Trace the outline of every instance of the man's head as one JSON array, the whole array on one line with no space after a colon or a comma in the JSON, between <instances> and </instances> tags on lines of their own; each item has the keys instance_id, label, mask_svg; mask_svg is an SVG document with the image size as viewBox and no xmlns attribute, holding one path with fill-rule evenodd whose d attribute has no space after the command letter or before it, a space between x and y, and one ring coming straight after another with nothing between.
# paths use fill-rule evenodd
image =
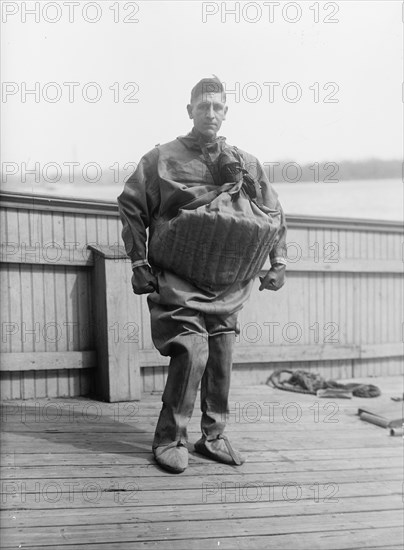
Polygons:
<instances>
[{"instance_id":1,"label":"man's head","mask_svg":"<svg viewBox=\"0 0 404 550\"><path fill-rule=\"evenodd\" d=\"M189 105L187 105L187 109L189 116L193 121L194 127L203 137L209 140L215 138L220 128L222 123L225 119L228 107L226 105L226 95L223 85L217 77L211 78L204 78L195 85L191 92L191 100Z\"/></svg>"}]
</instances>

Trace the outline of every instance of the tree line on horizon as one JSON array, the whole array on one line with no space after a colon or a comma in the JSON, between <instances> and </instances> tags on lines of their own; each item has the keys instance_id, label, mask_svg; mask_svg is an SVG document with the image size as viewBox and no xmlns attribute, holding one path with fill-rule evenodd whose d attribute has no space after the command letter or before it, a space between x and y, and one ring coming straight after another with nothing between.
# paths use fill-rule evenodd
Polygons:
<instances>
[{"instance_id":1,"label":"tree line on horizon","mask_svg":"<svg viewBox=\"0 0 404 550\"><path fill-rule=\"evenodd\" d=\"M337 162L329 161L301 164L291 161L280 161L275 166L275 163L264 163L264 168L271 183L323 182L333 182L355 180L396 179L401 179L403 175L403 164L401 160L385 160L374 158L363 160L345 160Z\"/></svg>"}]
</instances>

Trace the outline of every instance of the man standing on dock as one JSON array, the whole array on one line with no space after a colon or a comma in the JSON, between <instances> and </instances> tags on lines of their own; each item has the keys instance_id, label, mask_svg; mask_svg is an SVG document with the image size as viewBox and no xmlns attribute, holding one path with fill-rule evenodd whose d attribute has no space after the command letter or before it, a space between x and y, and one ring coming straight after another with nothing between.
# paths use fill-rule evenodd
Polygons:
<instances>
[{"instance_id":1,"label":"man standing on dock","mask_svg":"<svg viewBox=\"0 0 404 550\"><path fill-rule=\"evenodd\" d=\"M187 426L193 412L198 388L201 383L202 436L195 445L196 452L223 463L241 465L245 460L224 435L235 337L238 332L237 316L250 294L254 280L270 256L271 268L261 280L260 289L278 290L284 285L286 225L282 208L258 160L253 156L227 144L225 138L216 136L228 111L224 87L218 77L203 79L193 87L187 112L194 125L191 132L161 146L157 146L143 157L118 199L126 251L132 262L132 284L135 294L148 294L153 342L161 354L171 358L159 417L153 443L153 453L157 463L166 470L175 473L183 472L188 465Z\"/></svg>"}]
</instances>

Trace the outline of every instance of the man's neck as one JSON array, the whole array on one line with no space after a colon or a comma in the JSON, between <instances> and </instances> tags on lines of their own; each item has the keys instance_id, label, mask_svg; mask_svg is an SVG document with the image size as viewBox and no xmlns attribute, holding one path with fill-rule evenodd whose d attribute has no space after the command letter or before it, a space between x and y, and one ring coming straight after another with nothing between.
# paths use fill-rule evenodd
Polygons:
<instances>
[{"instance_id":1,"label":"man's neck","mask_svg":"<svg viewBox=\"0 0 404 550\"><path fill-rule=\"evenodd\" d=\"M205 135L201 133L193 127L191 131L191 132L197 140L206 143L210 143L215 141L217 137L216 133L214 136L205 136Z\"/></svg>"}]
</instances>

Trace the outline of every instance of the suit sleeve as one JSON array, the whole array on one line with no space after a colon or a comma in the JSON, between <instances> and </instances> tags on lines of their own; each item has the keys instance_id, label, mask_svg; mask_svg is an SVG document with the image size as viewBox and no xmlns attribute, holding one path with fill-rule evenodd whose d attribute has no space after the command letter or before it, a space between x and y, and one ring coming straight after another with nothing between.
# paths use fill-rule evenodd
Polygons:
<instances>
[{"instance_id":1,"label":"suit sleeve","mask_svg":"<svg viewBox=\"0 0 404 550\"><path fill-rule=\"evenodd\" d=\"M274 210L278 210L280 213L280 224L276 240L270 254L270 260L272 265L275 263L287 264L286 259L287 254L286 245L286 238L287 228L285 215L279 200L277 193L270 183L264 170L257 159L256 175L261 188L262 195L264 204L268 207Z\"/></svg>"},{"instance_id":2,"label":"suit sleeve","mask_svg":"<svg viewBox=\"0 0 404 550\"><path fill-rule=\"evenodd\" d=\"M157 168L158 154L158 149L153 149L141 159L135 171L126 182L122 193L118 198L119 215L123 226L122 233L122 238L124 242L126 253L132 262L146 263L147 253L147 230L154 212L159 206L159 192Z\"/></svg>"}]
</instances>

